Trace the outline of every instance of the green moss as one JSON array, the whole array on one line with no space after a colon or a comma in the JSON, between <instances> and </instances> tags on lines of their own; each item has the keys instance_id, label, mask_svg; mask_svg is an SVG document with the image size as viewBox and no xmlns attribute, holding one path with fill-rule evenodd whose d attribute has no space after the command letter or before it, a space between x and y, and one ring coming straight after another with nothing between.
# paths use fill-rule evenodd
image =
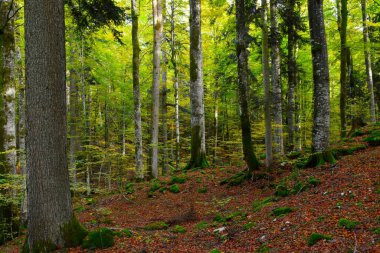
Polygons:
<instances>
[{"instance_id":1,"label":"green moss","mask_svg":"<svg viewBox=\"0 0 380 253\"><path fill-rule=\"evenodd\" d=\"M307 185L306 185L303 183L299 181L297 181L293 187L291 191L292 194L297 194L306 190L307 189Z\"/></svg>"},{"instance_id":2,"label":"green moss","mask_svg":"<svg viewBox=\"0 0 380 253\"><path fill-rule=\"evenodd\" d=\"M159 222L154 222L149 224L144 227L145 230L164 230L168 228L169 226L168 224L162 221L157 221Z\"/></svg>"},{"instance_id":3,"label":"green moss","mask_svg":"<svg viewBox=\"0 0 380 253\"><path fill-rule=\"evenodd\" d=\"M279 185L277 185L275 192L275 196L284 197L288 196L290 194L290 190L288 188L286 181L281 182Z\"/></svg>"},{"instance_id":4,"label":"green moss","mask_svg":"<svg viewBox=\"0 0 380 253\"><path fill-rule=\"evenodd\" d=\"M252 222L249 222L245 224L244 223L243 228L245 230L249 230L255 226L256 224Z\"/></svg>"},{"instance_id":5,"label":"green moss","mask_svg":"<svg viewBox=\"0 0 380 253\"><path fill-rule=\"evenodd\" d=\"M178 185L177 184L173 184L175 185L170 186L169 191L173 193L179 193L180 191L180 189Z\"/></svg>"},{"instance_id":6,"label":"green moss","mask_svg":"<svg viewBox=\"0 0 380 253\"><path fill-rule=\"evenodd\" d=\"M355 227L359 224L361 224L357 221L353 221L343 218L338 221L338 226L342 228L345 228L349 230L355 229Z\"/></svg>"},{"instance_id":7,"label":"green moss","mask_svg":"<svg viewBox=\"0 0 380 253\"><path fill-rule=\"evenodd\" d=\"M127 228L126 228L122 230L121 231L122 235L124 235L124 236L129 238L133 236L133 235L132 231Z\"/></svg>"},{"instance_id":8,"label":"green moss","mask_svg":"<svg viewBox=\"0 0 380 253\"><path fill-rule=\"evenodd\" d=\"M316 186L320 184L321 183L320 179L318 179L313 176L312 176L308 178L308 184L315 187Z\"/></svg>"},{"instance_id":9,"label":"green moss","mask_svg":"<svg viewBox=\"0 0 380 253\"><path fill-rule=\"evenodd\" d=\"M321 240L332 240L332 237L328 235L325 235L317 233L312 233L314 234L310 235L307 241L308 246L312 246L314 245Z\"/></svg>"},{"instance_id":10,"label":"green moss","mask_svg":"<svg viewBox=\"0 0 380 253\"><path fill-rule=\"evenodd\" d=\"M380 227L378 227L374 229L371 231L376 234L380 234Z\"/></svg>"},{"instance_id":11,"label":"green moss","mask_svg":"<svg viewBox=\"0 0 380 253\"><path fill-rule=\"evenodd\" d=\"M326 163L332 163L332 164L336 163L336 160L334 156L332 151L328 150L328 151L314 153L310 155L304 167L304 168L308 168L317 167L324 165Z\"/></svg>"},{"instance_id":12,"label":"green moss","mask_svg":"<svg viewBox=\"0 0 380 253\"><path fill-rule=\"evenodd\" d=\"M202 230L208 227L208 223L206 221L203 221L199 222L199 223L195 225L195 229L198 230Z\"/></svg>"},{"instance_id":13,"label":"green moss","mask_svg":"<svg viewBox=\"0 0 380 253\"><path fill-rule=\"evenodd\" d=\"M371 146L373 147L380 146L380 137L376 136L370 136L366 138L365 137L364 141L367 141L370 147Z\"/></svg>"},{"instance_id":14,"label":"green moss","mask_svg":"<svg viewBox=\"0 0 380 253\"><path fill-rule=\"evenodd\" d=\"M302 154L301 152L294 151L290 152L290 153L286 155L286 157L293 160L299 158Z\"/></svg>"},{"instance_id":15,"label":"green moss","mask_svg":"<svg viewBox=\"0 0 380 253\"><path fill-rule=\"evenodd\" d=\"M170 185L177 184L177 183L182 184L186 182L186 178L177 176L173 176L170 181L169 183Z\"/></svg>"},{"instance_id":16,"label":"green moss","mask_svg":"<svg viewBox=\"0 0 380 253\"><path fill-rule=\"evenodd\" d=\"M177 233L186 233L187 230L183 227L179 225L177 225L175 226L173 231Z\"/></svg>"},{"instance_id":17,"label":"green moss","mask_svg":"<svg viewBox=\"0 0 380 253\"><path fill-rule=\"evenodd\" d=\"M57 246L53 243L50 241L41 241L35 242L32 250L30 250L28 242L28 235L25 240L24 244L22 248L21 253L39 253L52 252L56 250L57 248Z\"/></svg>"},{"instance_id":18,"label":"green moss","mask_svg":"<svg viewBox=\"0 0 380 253\"><path fill-rule=\"evenodd\" d=\"M206 193L207 191L207 187L203 187L203 188L198 189L198 193Z\"/></svg>"},{"instance_id":19,"label":"green moss","mask_svg":"<svg viewBox=\"0 0 380 253\"><path fill-rule=\"evenodd\" d=\"M131 183L127 183L125 187L126 194L131 194L135 192L134 185L134 183L130 182Z\"/></svg>"},{"instance_id":20,"label":"green moss","mask_svg":"<svg viewBox=\"0 0 380 253\"><path fill-rule=\"evenodd\" d=\"M213 221L221 223L223 223L227 221L225 217L222 215L218 213L217 213L214 218Z\"/></svg>"},{"instance_id":21,"label":"green moss","mask_svg":"<svg viewBox=\"0 0 380 253\"><path fill-rule=\"evenodd\" d=\"M84 248L92 250L97 249L102 249L112 247L114 244L114 235L113 231L107 228L100 228L100 229L93 231L89 232L89 233L85 240L83 241L82 246Z\"/></svg>"},{"instance_id":22,"label":"green moss","mask_svg":"<svg viewBox=\"0 0 380 253\"><path fill-rule=\"evenodd\" d=\"M217 249L213 249L208 253L221 253L221 251Z\"/></svg>"},{"instance_id":23,"label":"green moss","mask_svg":"<svg viewBox=\"0 0 380 253\"><path fill-rule=\"evenodd\" d=\"M73 217L70 222L69 222L61 227L61 231L63 235L63 238L65 243L65 247L74 247L78 246L82 244L83 240L88 234L87 230L82 226L81 225L75 217Z\"/></svg>"},{"instance_id":24,"label":"green moss","mask_svg":"<svg viewBox=\"0 0 380 253\"><path fill-rule=\"evenodd\" d=\"M283 216L293 211L293 209L289 207L279 207L272 210L272 215L277 217L278 216Z\"/></svg>"},{"instance_id":25,"label":"green moss","mask_svg":"<svg viewBox=\"0 0 380 253\"><path fill-rule=\"evenodd\" d=\"M250 178L251 178L252 175L248 172L246 171L242 171L220 182L220 185L228 184L230 186L237 186L241 184L246 180Z\"/></svg>"}]
</instances>

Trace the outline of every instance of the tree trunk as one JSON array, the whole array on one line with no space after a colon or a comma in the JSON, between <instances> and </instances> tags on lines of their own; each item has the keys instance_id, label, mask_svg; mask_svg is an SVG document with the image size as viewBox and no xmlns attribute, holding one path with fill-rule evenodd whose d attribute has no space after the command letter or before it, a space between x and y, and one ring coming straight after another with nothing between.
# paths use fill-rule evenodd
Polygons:
<instances>
[{"instance_id":1,"label":"tree trunk","mask_svg":"<svg viewBox=\"0 0 380 253\"><path fill-rule=\"evenodd\" d=\"M265 162L267 169L271 166L273 161L272 146L272 135L271 128L272 130L271 121L271 100L270 81L269 56L268 34L267 11L267 0L262 0L262 46L263 54L262 52L263 75L263 81L265 92L265 99L264 97L265 105L265 138L266 154L266 158Z\"/></svg>"},{"instance_id":2,"label":"tree trunk","mask_svg":"<svg viewBox=\"0 0 380 253\"><path fill-rule=\"evenodd\" d=\"M362 15L363 25L363 39L364 43L365 63L366 67L367 83L370 99L370 109L371 123L375 123L376 121L376 115L375 102L374 91L373 78L371 62L371 58L369 34L367 22L368 22L368 18L366 10L366 0L361 0Z\"/></svg>"},{"instance_id":3,"label":"tree trunk","mask_svg":"<svg viewBox=\"0 0 380 253\"><path fill-rule=\"evenodd\" d=\"M138 9L137 5L136 0L131 0L132 10L131 8L132 24L132 32L133 54L133 86L134 108L134 113L135 135L135 151L136 173L136 178L140 180L144 178L143 153L142 134L141 111L140 86L140 57L139 36L138 32L139 30Z\"/></svg>"},{"instance_id":4,"label":"tree trunk","mask_svg":"<svg viewBox=\"0 0 380 253\"><path fill-rule=\"evenodd\" d=\"M280 33L278 29L278 23L277 19L278 13L278 0L270 0L270 4L271 34L271 47L272 51L271 55L272 65L272 76L273 102L274 130L274 145L273 150L275 154L284 155L283 136L282 108L282 95L281 74L281 70L280 63L281 65L280 50Z\"/></svg>"},{"instance_id":5,"label":"tree trunk","mask_svg":"<svg viewBox=\"0 0 380 253\"><path fill-rule=\"evenodd\" d=\"M347 0L337 0L338 18L338 27L340 34L340 44L341 48L340 57L340 85L340 107L341 129L341 136L343 139L346 135L346 102L348 82L348 65L347 60L348 62L347 51L348 50L347 43L347 17L348 13L347 6ZM341 1L341 4L338 2Z\"/></svg>"},{"instance_id":6,"label":"tree trunk","mask_svg":"<svg viewBox=\"0 0 380 253\"><path fill-rule=\"evenodd\" d=\"M204 102L203 72L202 40L201 35L201 5L200 0L190 0L190 89L191 111L191 126L192 130L191 139L191 157L187 168L201 167L202 168L208 166L206 155L205 136Z\"/></svg>"},{"instance_id":7,"label":"tree trunk","mask_svg":"<svg viewBox=\"0 0 380 253\"><path fill-rule=\"evenodd\" d=\"M214 140L214 146L213 163L215 167L217 160L218 136L218 132L219 122L218 114L219 112L218 101L218 91L214 91L214 127L215 131Z\"/></svg>"},{"instance_id":8,"label":"tree trunk","mask_svg":"<svg viewBox=\"0 0 380 253\"><path fill-rule=\"evenodd\" d=\"M324 152L329 146L330 113L330 91L328 58L323 9L323 0L308 0L308 7L311 42L311 46L313 66L313 75L314 87L313 100L314 104L312 144L312 148L314 152Z\"/></svg>"},{"instance_id":9,"label":"tree trunk","mask_svg":"<svg viewBox=\"0 0 380 253\"><path fill-rule=\"evenodd\" d=\"M161 47L162 25L162 11L161 0L152 0L153 14L153 24L154 36L153 59L153 74L152 97L152 139L151 143L152 155L151 173L152 177L156 178L159 176L158 165L158 145L159 123L159 97L160 75L160 59Z\"/></svg>"},{"instance_id":10,"label":"tree trunk","mask_svg":"<svg viewBox=\"0 0 380 253\"><path fill-rule=\"evenodd\" d=\"M294 135L295 129L295 90L297 78L297 64L295 55L296 53L296 35L295 26L293 18L295 17L295 0L291 0L289 1L288 28L287 26L288 32L288 92L288 97L287 120L287 126L288 138L287 145L288 151L294 151L295 139Z\"/></svg>"},{"instance_id":11,"label":"tree trunk","mask_svg":"<svg viewBox=\"0 0 380 253\"><path fill-rule=\"evenodd\" d=\"M25 1L25 28L26 50L26 125L28 133L26 139L28 178L27 194L28 198L28 243L30 251L51 251L56 247L62 247L66 246L62 227L70 223L73 218L72 212L66 148L66 125L65 42L64 6L63 0L51 1L45 0Z\"/></svg>"},{"instance_id":12,"label":"tree trunk","mask_svg":"<svg viewBox=\"0 0 380 253\"><path fill-rule=\"evenodd\" d=\"M240 114L240 118L242 133L242 139L244 159L248 167L249 172L251 173L259 168L259 164L253 151L253 147L251 134L250 117L248 105L248 85L249 79L248 56L248 49L247 51L248 43L247 41L248 37L248 27L246 23L246 8L244 0L236 0L236 27L237 37L236 50L238 70L238 86L239 98Z\"/></svg>"}]
</instances>

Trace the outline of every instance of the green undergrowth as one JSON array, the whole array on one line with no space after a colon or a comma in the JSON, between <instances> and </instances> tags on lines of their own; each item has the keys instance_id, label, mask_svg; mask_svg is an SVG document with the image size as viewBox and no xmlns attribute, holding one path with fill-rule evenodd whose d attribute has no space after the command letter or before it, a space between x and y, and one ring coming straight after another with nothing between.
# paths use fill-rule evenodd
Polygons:
<instances>
[{"instance_id":1,"label":"green undergrowth","mask_svg":"<svg viewBox=\"0 0 380 253\"><path fill-rule=\"evenodd\" d=\"M308 246L312 246L314 245L318 242L322 240L326 240L328 241L332 240L332 237L331 236L317 233L314 233L310 235L307 241Z\"/></svg>"},{"instance_id":2,"label":"green undergrowth","mask_svg":"<svg viewBox=\"0 0 380 253\"><path fill-rule=\"evenodd\" d=\"M61 227L61 229L65 243L65 247L75 247L81 245L84 239L88 234L88 231L82 226L81 225L75 217L73 217L70 222L69 222Z\"/></svg>"},{"instance_id":3,"label":"green undergrowth","mask_svg":"<svg viewBox=\"0 0 380 253\"><path fill-rule=\"evenodd\" d=\"M186 233L187 231L183 226L177 225L176 225L173 230L173 232L178 233Z\"/></svg>"},{"instance_id":4,"label":"green undergrowth","mask_svg":"<svg viewBox=\"0 0 380 253\"><path fill-rule=\"evenodd\" d=\"M278 198L271 196L266 198L265 198L261 200L255 200L252 204L253 210L254 212L258 212L262 210L265 207L270 205L274 202L278 201Z\"/></svg>"},{"instance_id":5,"label":"green undergrowth","mask_svg":"<svg viewBox=\"0 0 380 253\"><path fill-rule=\"evenodd\" d=\"M162 221L156 221L158 222L154 222L149 224L144 227L145 230L165 230L169 228L169 225L166 223Z\"/></svg>"},{"instance_id":6,"label":"green undergrowth","mask_svg":"<svg viewBox=\"0 0 380 253\"><path fill-rule=\"evenodd\" d=\"M344 228L348 230L351 230L356 228L356 226L360 224L358 221L355 221L344 218L343 218L338 221L338 225L340 228Z\"/></svg>"},{"instance_id":7,"label":"green undergrowth","mask_svg":"<svg viewBox=\"0 0 380 253\"><path fill-rule=\"evenodd\" d=\"M232 220L245 220L247 216L247 213L236 211L238 212L235 212L225 215L218 213L215 216L213 220L214 222L221 223L225 223Z\"/></svg>"},{"instance_id":8,"label":"green undergrowth","mask_svg":"<svg viewBox=\"0 0 380 253\"><path fill-rule=\"evenodd\" d=\"M89 232L88 236L85 239L82 244L82 247L90 250L99 249L103 249L111 247L114 245L114 235L115 235L113 231L107 228L100 228L100 229L93 231Z\"/></svg>"},{"instance_id":9,"label":"green undergrowth","mask_svg":"<svg viewBox=\"0 0 380 253\"><path fill-rule=\"evenodd\" d=\"M273 209L271 213L272 215L273 216L277 216L275 217L282 216L283 216L292 212L293 212L293 209L289 207L279 207L274 209Z\"/></svg>"},{"instance_id":10,"label":"green undergrowth","mask_svg":"<svg viewBox=\"0 0 380 253\"><path fill-rule=\"evenodd\" d=\"M367 142L369 146L376 147L376 146L380 146L380 129L375 129L371 131L370 131L368 136L366 138L362 139Z\"/></svg>"}]
</instances>

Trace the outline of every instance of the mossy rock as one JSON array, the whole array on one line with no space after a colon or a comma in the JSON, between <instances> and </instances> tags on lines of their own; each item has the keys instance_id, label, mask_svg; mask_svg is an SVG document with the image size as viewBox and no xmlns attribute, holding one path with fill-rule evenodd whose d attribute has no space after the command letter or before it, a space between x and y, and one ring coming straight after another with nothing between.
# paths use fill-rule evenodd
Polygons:
<instances>
[{"instance_id":1,"label":"mossy rock","mask_svg":"<svg viewBox=\"0 0 380 253\"><path fill-rule=\"evenodd\" d=\"M355 229L358 224L361 224L357 221L352 221L348 219L343 218L338 221L338 225L340 228L344 228L348 230L350 230Z\"/></svg>"},{"instance_id":2,"label":"mossy rock","mask_svg":"<svg viewBox=\"0 0 380 253\"><path fill-rule=\"evenodd\" d=\"M175 233L186 233L187 231L183 226L177 225L176 225L173 230Z\"/></svg>"},{"instance_id":3,"label":"mossy rock","mask_svg":"<svg viewBox=\"0 0 380 253\"><path fill-rule=\"evenodd\" d=\"M317 233L314 233L310 235L307 241L308 246L312 246L316 244L318 242L322 240L332 240L332 237L331 236Z\"/></svg>"},{"instance_id":4,"label":"mossy rock","mask_svg":"<svg viewBox=\"0 0 380 253\"><path fill-rule=\"evenodd\" d=\"M61 229L65 243L65 247L75 247L81 245L85 237L88 235L88 231L82 226L81 225L75 217L73 217L71 221L61 227Z\"/></svg>"},{"instance_id":5,"label":"mossy rock","mask_svg":"<svg viewBox=\"0 0 380 253\"><path fill-rule=\"evenodd\" d=\"M93 231L89 232L89 233L87 237L83 242L82 247L90 250L99 249L103 249L108 248L114 246L114 232L111 230L107 228L100 228L100 229Z\"/></svg>"},{"instance_id":6,"label":"mossy rock","mask_svg":"<svg viewBox=\"0 0 380 253\"><path fill-rule=\"evenodd\" d=\"M332 164L336 163L336 160L331 150L327 150L329 151L326 151L314 153L309 156L307 161L304 167L302 168L307 168L318 167L323 165L327 163L332 163Z\"/></svg>"},{"instance_id":7,"label":"mossy rock","mask_svg":"<svg viewBox=\"0 0 380 253\"><path fill-rule=\"evenodd\" d=\"M154 222L149 224L144 227L145 230L165 230L170 227L169 226L168 224L162 221L157 221L159 222Z\"/></svg>"},{"instance_id":8,"label":"mossy rock","mask_svg":"<svg viewBox=\"0 0 380 253\"><path fill-rule=\"evenodd\" d=\"M279 207L272 210L272 215L277 217L278 216L283 216L287 214L292 212L293 210L292 208L288 207Z\"/></svg>"},{"instance_id":9,"label":"mossy rock","mask_svg":"<svg viewBox=\"0 0 380 253\"><path fill-rule=\"evenodd\" d=\"M170 192L175 193L179 193L180 191L180 189L178 185L176 184L172 185L171 185L169 189Z\"/></svg>"}]
</instances>

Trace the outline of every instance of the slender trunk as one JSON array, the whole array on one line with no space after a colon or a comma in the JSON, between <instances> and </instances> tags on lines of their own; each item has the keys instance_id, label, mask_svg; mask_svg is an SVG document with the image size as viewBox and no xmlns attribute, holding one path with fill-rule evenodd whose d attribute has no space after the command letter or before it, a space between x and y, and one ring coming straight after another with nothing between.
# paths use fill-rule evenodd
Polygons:
<instances>
[{"instance_id":1,"label":"slender trunk","mask_svg":"<svg viewBox=\"0 0 380 253\"><path fill-rule=\"evenodd\" d=\"M68 245L62 227L70 223L73 218L71 202L66 146L67 133L66 128L66 113L65 46L64 2L60 0L55 1L41 0L25 1L26 74L26 125L28 133L26 137L28 177L28 243L30 251L53 251L52 245L61 248Z\"/></svg>"},{"instance_id":2,"label":"slender trunk","mask_svg":"<svg viewBox=\"0 0 380 253\"><path fill-rule=\"evenodd\" d=\"M139 30L138 9L137 5L136 0L131 0L132 10L131 8L132 16L132 32L133 54L133 86L134 108L134 113L135 135L135 151L136 173L136 178L140 180L144 178L143 151L142 136L141 109L140 88L140 57L139 36L138 32Z\"/></svg>"},{"instance_id":3,"label":"slender trunk","mask_svg":"<svg viewBox=\"0 0 380 253\"><path fill-rule=\"evenodd\" d=\"M158 145L159 123L159 97L160 75L160 58L161 48L162 24L162 9L161 0L152 0L153 14L154 45L153 50L153 74L152 97L152 139L151 143L152 155L151 173L152 177L156 178L159 176L158 165Z\"/></svg>"},{"instance_id":4,"label":"slender trunk","mask_svg":"<svg viewBox=\"0 0 380 253\"><path fill-rule=\"evenodd\" d=\"M290 0L289 5L288 31L288 91L288 99L287 118L287 122L288 142L287 146L289 151L294 151L294 143L295 139L294 135L295 129L295 115L294 117L295 109L295 93L297 69L297 64L295 55L296 47L296 34L294 20L293 22L292 17L295 17L295 0Z\"/></svg>"},{"instance_id":5,"label":"slender trunk","mask_svg":"<svg viewBox=\"0 0 380 253\"><path fill-rule=\"evenodd\" d=\"M348 82L348 66L347 59L348 61L347 52L348 49L347 44L347 17L348 13L347 6L347 0L337 0L338 18L338 27L340 34L340 45L341 49L340 56L340 97L340 108L341 130L341 136L343 139L346 135L346 102Z\"/></svg>"},{"instance_id":6,"label":"slender trunk","mask_svg":"<svg viewBox=\"0 0 380 253\"><path fill-rule=\"evenodd\" d=\"M284 155L283 136L282 108L282 95L281 74L281 70L280 66L281 62L280 53L280 33L278 29L278 23L277 19L278 13L278 0L270 0L270 4L271 34L271 47L272 51L271 55L272 65L272 76L273 102L274 130L274 145L273 149L275 154Z\"/></svg>"},{"instance_id":7,"label":"slender trunk","mask_svg":"<svg viewBox=\"0 0 380 253\"><path fill-rule=\"evenodd\" d=\"M191 111L191 126L192 130L191 141L191 157L187 168L200 167L207 167L208 164L206 156L205 135L204 101L203 72L202 40L201 35L201 5L200 0L190 0L190 89Z\"/></svg>"},{"instance_id":8,"label":"slender trunk","mask_svg":"<svg viewBox=\"0 0 380 253\"><path fill-rule=\"evenodd\" d=\"M246 8L244 0L236 0L236 28L237 36L236 51L238 63L238 86L239 98L240 114L240 118L242 133L243 149L244 159L247 165L250 172L258 169L259 165L258 161L253 151L253 146L251 134L250 118L249 114L248 103L248 84L249 80L248 55L248 51L247 49L248 45L247 41L248 35L248 28L246 18Z\"/></svg>"},{"instance_id":9,"label":"slender trunk","mask_svg":"<svg viewBox=\"0 0 380 253\"><path fill-rule=\"evenodd\" d=\"M265 163L267 168L271 167L273 160L272 148L271 117L271 102L270 79L269 57L268 34L267 11L267 0L262 0L262 46L263 54L262 52L263 75L263 81L265 92L265 138L266 154L266 158Z\"/></svg>"},{"instance_id":10,"label":"slender trunk","mask_svg":"<svg viewBox=\"0 0 380 253\"><path fill-rule=\"evenodd\" d=\"M313 95L314 107L314 119L312 139L312 147L314 152L321 152L326 150L329 146L330 113L329 69L327 47L324 21L323 6L323 0L308 0L308 7L311 42L311 46L313 65L313 71L314 91Z\"/></svg>"},{"instance_id":11,"label":"slender trunk","mask_svg":"<svg viewBox=\"0 0 380 253\"><path fill-rule=\"evenodd\" d=\"M216 165L217 157L218 139L218 127L219 123L218 116L218 109L219 111L218 104L218 93L216 90L214 93L214 127L215 131L214 140L214 149L213 162L214 166Z\"/></svg>"},{"instance_id":12,"label":"slender trunk","mask_svg":"<svg viewBox=\"0 0 380 253\"><path fill-rule=\"evenodd\" d=\"M370 47L371 49L370 43L368 27L367 22L368 22L368 18L366 10L366 0L361 0L362 15L363 25L363 39L364 43L365 63L366 67L367 83L368 90L370 98L370 109L371 123L375 123L376 121L375 97L374 96L373 78L371 62L371 54Z\"/></svg>"}]
</instances>

